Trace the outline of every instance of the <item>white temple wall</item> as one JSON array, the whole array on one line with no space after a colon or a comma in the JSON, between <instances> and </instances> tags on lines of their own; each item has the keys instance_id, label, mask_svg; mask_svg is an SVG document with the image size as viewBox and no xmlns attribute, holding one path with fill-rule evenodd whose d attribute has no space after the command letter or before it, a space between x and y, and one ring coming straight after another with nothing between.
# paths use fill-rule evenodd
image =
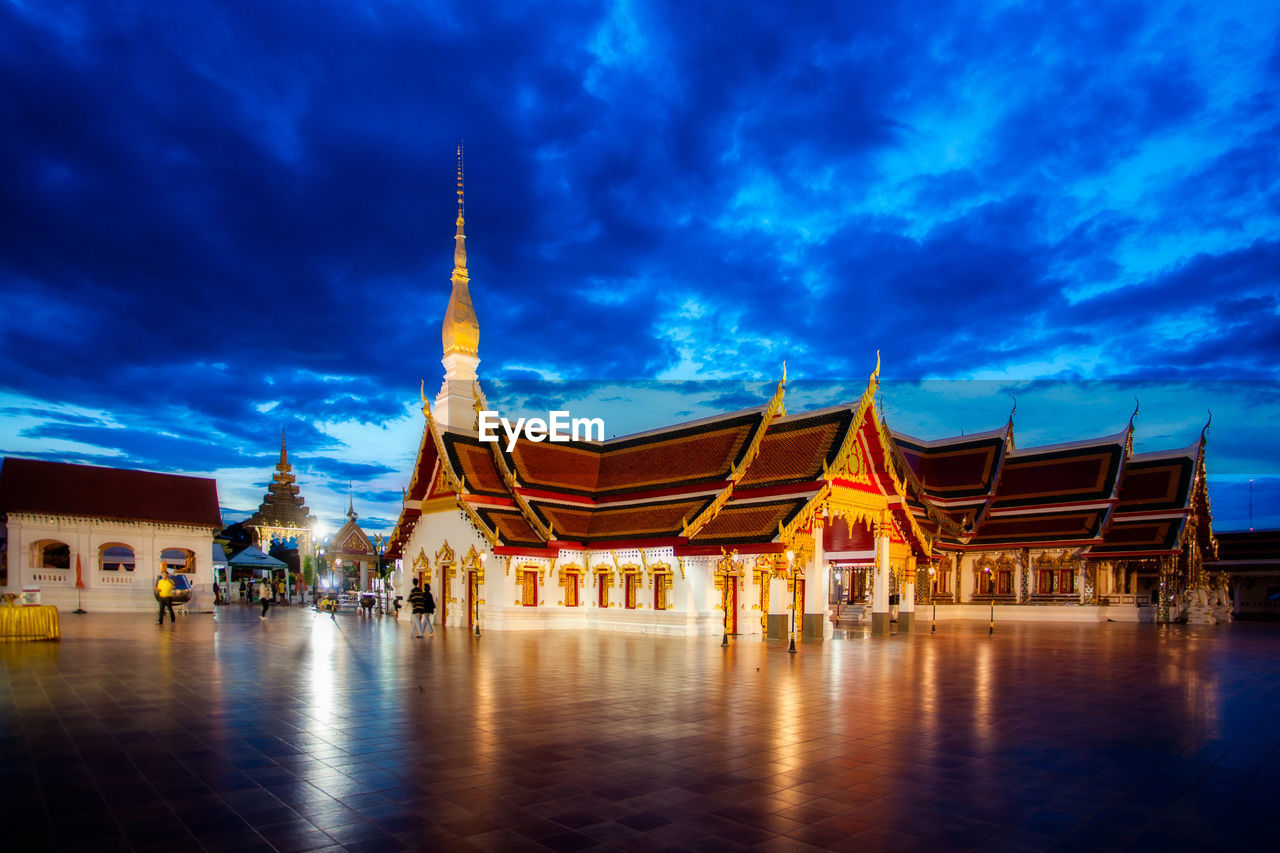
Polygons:
<instances>
[{"instance_id":1,"label":"white temple wall","mask_svg":"<svg viewBox=\"0 0 1280 853\"><path fill-rule=\"evenodd\" d=\"M495 601L502 590L493 587L495 567L501 574L500 560L494 557L484 539L456 507L422 514L406 543L402 553L401 568L393 573L394 594L404 597L404 605L407 611L407 599L416 576L415 559L421 557L427 561L428 577L437 606L434 622L440 626L441 604L444 604L445 625L464 627L467 623L467 581L461 565L471 547L489 555L485 565L485 586L479 597L487 602ZM436 555L446 542L453 551L455 574L452 583L445 585L441 568L437 564Z\"/></svg>"},{"instance_id":2,"label":"white temple wall","mask_svg":"<svg viewBox=\"0 0 1280 853\"><path fill-rule=\"evenodd\" d=\"M153 587L160 570L161 553L167 549L186 549L194 554L194 572L187 575L194 589L188 611L211 611L213 607L212 529L193 526L104 520L81 517L12 513L8 517L8 583L0 591L19 593L28 588L39 588L41 601L67 611L76 609L78 601L85 610L126 611L155 609ZM46 539L64 542L70 549L69 569L45 569L33 561L32 546ZM99 547L109 544L125 545L133 551L135 570L106 571L100 567ZM77 597L75 565L80 557L84 588Z\"/></svg>"},{"instance_id":3,"label":"white temple wall","mask_svg":"<svg viewBox=\"0 0 1280 853\"><path fill-rule=\"evenodd\" d=\"M963 554L958 557L959 577L959 601L963 603L971 602L976 589L976 579L973 569L975 558L971 555Z\"/></svg>"}]
</instances>

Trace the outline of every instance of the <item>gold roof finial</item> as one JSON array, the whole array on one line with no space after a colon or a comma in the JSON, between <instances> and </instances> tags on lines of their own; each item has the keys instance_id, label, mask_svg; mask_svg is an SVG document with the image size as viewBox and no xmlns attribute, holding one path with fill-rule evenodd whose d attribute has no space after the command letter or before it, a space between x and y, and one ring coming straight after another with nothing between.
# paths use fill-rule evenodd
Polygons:
<instances>
[{"instance_id":1,"label":"gold roof finial","mask_svg":"<svg viewBox=\"0 0 1280 853\"><path fill-rule=\"evenodd\" d=\"M464 161L463 146L460 142L457 148L458 163L457 178L458 213L456 221L454 268L452 276L452 289L445 316L442 331L443 352L446 356L453 352L459 352L467 355L478 356L478 323L470 297L464 229Z\"/></svg>"},{"instance_id":2,"label":"gold roof finial","mask_svg":"<svg viewBox=\"0 0 1280 853\"><path fill-rule=\"evenodd\" d=\"M281 446L279 462L277 466L278 470L285 471L289 470L289 464L287 458L287 454L285 436L285 429L282 427L281 438Z\"/></svg>"},{"instance_id":3,"label":"gold roof finial","mask_svg":"<svg viewBox=\"0 0 1280 853\"><path fill-rule=\"evenodd\" d=\"M457 188L456 193L458 197L458 220L460 224L463 221L464 215L464 178L463 147L461 141L457 148L458 165L457 176Z\"/></svg>"}]
</instances>

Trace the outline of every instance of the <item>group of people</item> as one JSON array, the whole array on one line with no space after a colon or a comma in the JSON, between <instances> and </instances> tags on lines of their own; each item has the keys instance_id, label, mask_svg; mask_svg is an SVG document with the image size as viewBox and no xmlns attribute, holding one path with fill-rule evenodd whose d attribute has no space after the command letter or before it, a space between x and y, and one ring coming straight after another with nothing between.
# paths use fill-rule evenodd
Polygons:
<instances>
[{"instance_id":1,"label":"group of people","mask_svg":"<svg viewBox=\"0 0 1280 853\"><path fill-rule=\"evenodd\" d=\"M424 584L414 578L413 588L408 597L412 615L412 637L417 638L434 634L432 621L436 606L429 583ZM262 606L260 618L265 620L274 596L285 596L284 582L280 580L280 587L275 589L266 578L253 585L242 579L239 588L242 603L247 603L255 592ZM159 604L158 623L162 625L167 610L171 623L175 621L173 602L175 585L166 567L156 583L156 597Z\"/></svg>"},{"instance_id":2,"label":"group of people","mask_svg":"<svg viewBox=\"0 0 1280 853\"><path fill-rule=\"evenodd\" d=\"M433 635L432 618L436 608L434 599L431 593L429 583L420 586L419 579L414 579L413 588L408 597L412 614L413 634L414 639L423 637L424 626L427 633Z\"/></svg>"},{"instance_id":3,"label":"group of people","mask_svg":"<svg viewBox=\"0 0 1280 853\"><path fill-rule=\"evenodd\" d=\"M300 601L305 602L306 589L301 583L300 579L290 588L284 579L261 579L257 581L242 579L239 584L239 598L242 604L252 604L264 599L269 599L272 603L291 602L293 595L297 595Z\"/></svg>"}]
</instances>

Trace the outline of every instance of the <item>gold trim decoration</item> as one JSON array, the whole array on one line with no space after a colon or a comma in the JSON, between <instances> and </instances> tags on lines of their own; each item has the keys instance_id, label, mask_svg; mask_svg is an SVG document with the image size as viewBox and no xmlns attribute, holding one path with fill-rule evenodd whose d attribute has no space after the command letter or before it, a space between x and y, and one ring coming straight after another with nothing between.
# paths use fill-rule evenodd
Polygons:
<instances>
[{"instance_id":1,"label":"gold trim decoration","mask_svg":"<svg viewBox=\"0 0 1280 853\"><path fill-rule=\"evenodd\" d=\"M671 610L674 606L671 600L671 594L673 587L673 573L672 566L664 561L660 561L648 566L648 579L646 583L646 588L654 588L655 578L659 587L665 587L663 598L665 605L663 610Z\"/></svg>"},{"instance_id":2,"label":"gold trim decoration","mask_svg":"<svg viewBox=\"0 0 1280 853\"><path fill-rule=\"evenodd\" d=\"M888 432L887 423L881 410L881 428L887 437L892 451L893 463L900 478L906 480L914 489L918 500L929 519L962 543L966 543L971 540L974 532L973 528L966 529L936 508L927 497L923 484L911 469L897 443Z\"/></svg>"},{"instance_id":3,"label":"gold trim decoration","mask_svg":"<svg viewBox=\"0 0 1280 853\"><path fill-rule=\"evenodd\" d=\"M424 383L419 387L423 405L422 409L431 435L436 446L441 468L451 489L455 491L455 502L491 547L500 545L500 539L496 532L489 529L474 509L465 499L465 477L453 470L430 410L430 404L425 397Z\"/></svg>"},{"instance_id":4,"label":"gold trim decoration","mask_svg":"<svg viewBox=\"0 0 1280 853\"><path fill-rule=\"evenodd\" d=\"M582 599L579 587L582 580L582 568L575 563L570 563L559 567L557 575L557 584L562 590L565 599L558 603L563 606L569 606L567 602L570 585L574 587L577 604L573 606L582 607Z\"/></svg>"},{"instance_id":5,"label":"gold trim decoration","mask_svg":"<svg viewBox=\"0 0 1280 853\"><path fill-rule=\"evenodd\" d=\"M676 557L682 581L686 579L686 572L685 557Z\"/></svg>"},{"instance_id":6,"label":"gold trim decoration","mask_svg":"<svg viewBox=\"0 0 1280 853\"><path fill-rule=\"evenodd\" d=\"M440 548L434 556L438 567L443 563L453 563L455 560L455 553L446 540L445 540Z\"/></svg>"},{"instance_id":7,"label":"gold trim decoration","mask_svg":"<svg viewBox=\"0 0 1280 853\"><path fill-rule=\"evenodd\" d=\"M484 569L485 561L480 559L479 553L472 544L462 562L462 568L464 572L475 572L478 585L484 583Z\"/></svg>"},{"instance_id":8,"label":"gold trim decoration","mask_svg":"<svg viewBox=\"0 0 1280 853\"><path fill-rule=\"evenodd\" d=\"M888 464L891 454L892 441L884 425L883 411L881 410L879 419L872 418L877 438L881 446L882 454L886 461L885 469L889 476L896 495L902 503L903 510L902 514L906 519L911 532L918 543L924 556L931 556L933 545L932 540L926 536L917 523L907 501L906 491L892 464Z\"/></svg>"},{"instance_id":9,"label":"gold trim decoration","mask_svg":"<svg viewBox=\"0 0 1280 853\"><path fill-rule=\"evenodd\" d=\"M516 477L507 463L498 441L488 442L491 456L503 481L525 520L546 543L553 538L551 529L542 523L519 491L520 486ZM483 406L487 407L487 402L483 402L479 390L478 381L473 381L473 406L478 416Z\"/></svg>"},{"instance_id":10,"label":"gold trim decoration","mask_svg":"<svg viewBox=\"0 0 1280 853\"><path fill-rule=\"evenodd\" d=\"M418 555L413 558L411 567L414 572L422 568L430 569L430 562L425 553L424 549L420 548Z\"/></svg>"},{"instance_id":11,"label":"gold trim decoration","mask_svg":"<svg viewBox=\"0 0 1280 853\"><path fill-rule=\"evenodd\" d=\"M598 597L600 593L602 584L607 607L613 607L614 603L609 600L609 590L615 586L616 564L612 566L608 563L603 561L588 569L595 577L595 585ZM597 596L597 608L599 600Z\"/></svg>"},{"instance_id":12,"label":"gold trim decoration","mask_svg":"<svg viewBox=\"0 0 1280 853\"><path fill-rule=\"evenodd\" d=\"M723 589L723 579L726 574L737 579L737 585L738 591L745 591L744 575L745 571L745 560L735 560L738 554L737 548L730 552L721 546L722 559L717 562L717 570L715 574L716 589Z\"/></svg>"},{"instance_id":13,"label":"gold trim decoration","mask_svg":"<svg viewBox=\"0 0 1280 853\"><path fill-rule=\"evenodd\" d=\"M454 580L457 574L456 560L455 553L446 541L435 556L436 562L441 574L440 582L444 588L442 594L448 603L457 603L457 599L452 594Z\"/></svg>"},{"instance_id":14,"label":"gold trim decoration","mask_svg":"<svg viewBox=\"0 0 1280 853\"><path fill-rule=\"evenodd\" d=\"M769 427L782 409L786 383L786 372L784 363L783 374L740 463L731 467L727 484L716 497L692 522L684 524L682 534L684 538L691 539L707 524L713 520L728 501L735 487L740 481L758 454L763 438Z\"/></svg>"},{"instance_id":15,"label":"gold trim decoration","mask_svg":"<svg viewBox=\"0 0 1280 853\"><path fill-rule=\"evenodd\" d=\"M636 563L628 563L617 566L621 582L620 586L628 600L624 601L624 609L642 609L643 606L638 597L638 592L644 585L644 574L643 567ZM633 576L637 578L634 589L627 584L627 576Z\"/></svg>"},{"instance_id":16,"label":"gold trim decoration","mask_svg":"<svg viewBox=\"0 0 1280 853\"><path fill-rule=\"evenodd\" d=\"M752 576L753 584L757 585L760 592L758 602L751 605L751 609L759 610L761 614L761 627L767 630L767 619L770 608L770 592L771 582L777 561L770 555L760 555L756 559L752 569Z\"/></svg>"}]
</instances>

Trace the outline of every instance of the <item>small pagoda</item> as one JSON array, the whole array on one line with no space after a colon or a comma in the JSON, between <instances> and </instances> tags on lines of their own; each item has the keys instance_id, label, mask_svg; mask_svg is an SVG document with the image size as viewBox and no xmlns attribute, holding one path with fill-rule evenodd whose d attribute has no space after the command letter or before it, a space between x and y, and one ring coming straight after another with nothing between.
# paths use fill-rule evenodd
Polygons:
<instances>
[{"instance_id":1,"label":"small pagoda","mask_svg":"<svg viewBox=\"0 0 1280 853\"><path fill-rule=\"evenodd\" d=\"M294 540L299 554L311 553L312 520L287 457L285 434L282 429L280 456L262 503L253 516L244 523L244 527L251 530L256 546L268 553L273 540L287 541Z\"/></svg>"}]
</instances>

